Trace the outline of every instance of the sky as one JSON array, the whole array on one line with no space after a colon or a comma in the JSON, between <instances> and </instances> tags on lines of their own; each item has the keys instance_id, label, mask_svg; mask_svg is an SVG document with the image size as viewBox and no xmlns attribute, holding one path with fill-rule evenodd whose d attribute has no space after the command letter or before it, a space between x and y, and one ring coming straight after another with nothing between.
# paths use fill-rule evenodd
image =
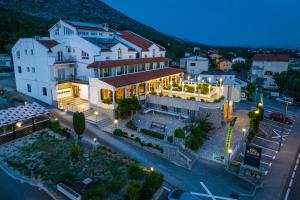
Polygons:
<instances>
[{"instance_id":1,"label":"sky","mask_svg":"<svg viewBox=\"0 0 300 200\"><path fill-rule=\"evenodd\" d=\"M262 47L291 48L300 48L300 0L124 0L102 0L107 4L136 20L152 27L161 32L184 39L198 42L204 44L222 46Z\"/></svg>"}]
</instances>

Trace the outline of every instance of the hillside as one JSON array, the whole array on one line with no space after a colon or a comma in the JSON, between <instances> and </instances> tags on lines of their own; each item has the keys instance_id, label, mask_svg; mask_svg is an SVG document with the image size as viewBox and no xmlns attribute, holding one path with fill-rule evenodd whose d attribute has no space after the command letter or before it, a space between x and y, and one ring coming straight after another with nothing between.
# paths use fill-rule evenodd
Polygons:
<instances>
[{"instance_id":1,"label":"hillside","mask_svg":"<svg viewBox=\"0 0 300 200\"><path fill-rule=\"evenodd\" d=\"M168 57L173 58L178 58L182 56L185 51L191 50L192 47L199 44L192 43L168 36L157 31L152 28L134 20L107 5L99 0L0 0L0 18L0 51L4 49L4 50L8 51L9 47L20 37L28 37L36 35L46 34L49 27L56 21L60 19L66 19L99 23L108 23L113 28L119 30L129 29L150 39L167 48L168 52ZM1 48L3 45L6 48Z\"/></svg>"}]
</instances>

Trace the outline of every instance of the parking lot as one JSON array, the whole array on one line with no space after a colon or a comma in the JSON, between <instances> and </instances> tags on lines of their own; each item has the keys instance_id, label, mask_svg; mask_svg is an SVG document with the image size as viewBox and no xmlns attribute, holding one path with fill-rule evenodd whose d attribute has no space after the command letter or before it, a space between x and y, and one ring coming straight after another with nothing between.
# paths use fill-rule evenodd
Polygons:
<instances>
[{"instance_id":1,"label":"parking lot","mask_svg":"<svg viewBox=\"0 0 300 200\"><path fill-rule=\"evenodd\" d=\"M268 117L271 113L276 112L283 113L283 109L279 107L275 107L265 106L263 123L267 128L268 131L264 132L262 131L257 134L252 141L251 145L262 148L262 155L260 165L260 169L265 176L268 174L272 167L272 164L275 160L277 155L280 150L280 145L283 146L288 136L290 135L294 125L283 124L272 120ZM287 115L294 123L299 114L299 110L298 112L292 111L288 111ZM240 156L243 157L244 152L240 152Z\"/></svg>"}]
</instances>

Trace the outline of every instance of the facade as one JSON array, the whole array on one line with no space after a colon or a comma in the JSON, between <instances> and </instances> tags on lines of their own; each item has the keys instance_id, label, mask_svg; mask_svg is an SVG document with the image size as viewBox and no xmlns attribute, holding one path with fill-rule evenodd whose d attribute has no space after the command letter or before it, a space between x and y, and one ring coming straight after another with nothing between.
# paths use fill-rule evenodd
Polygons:
<instances>
[{"instance_id":1,"label":"facade","mask_svg":"<svg viewBox=\"0 0 300 200\"><path fill-rule=\"evenodd\" d=\"M197 56L191 56L189 57L181 58L180 61L180 68L182 68L186 69L187 74L191 75L192 76L199 75L201 72L206 71L207 71L209 66L209 62L208 58Z\"/></svg>"},{"instance_id":2,"label":"facade","mask_svg":"<svg viewBox=\"0 0 300 200\"><path fill-rule=\"evenodd\" d=\"M235 57L237 58L233 58L232 61L233 64L238 63L245 63L246 61L246 59L242 57Z\"/></svg>"},{"instance_id":3,"label":"facade","mask_svg":"<svg viewBox=\"0 0 300 200\"><path fill-rule=\"evenodd\" d=\"M281 54L257 54L253 57L252 61L253 59L251 70L251 76L250 78L251 82L252 82L259 78L263 80L263 87L266 89L276 89L277 87L272 77L274 73L278 73L283 72L288 70L289 62L289 55Z\"/></svg>"},{"instance_id":4,"label":"facade","mask_svg":"<svg viewBox=\"0 0 300 200\"><path fill-rule=\"evenodd\" d=\"M222 71L227 72L227 71L232 70L232 62L228 60L224 59L221 59L218 64L218 69Z\"/></svg>"},{"instance_id":5,"label":"facade","mask_svg":"<svg viewBox=\"0 0 300 200\"><path fill-rule=\"evenodd\" d=\"M7 54L0 54L0 68L8 68L12 67L11 57Z\"/></svg>"}]
</instances>

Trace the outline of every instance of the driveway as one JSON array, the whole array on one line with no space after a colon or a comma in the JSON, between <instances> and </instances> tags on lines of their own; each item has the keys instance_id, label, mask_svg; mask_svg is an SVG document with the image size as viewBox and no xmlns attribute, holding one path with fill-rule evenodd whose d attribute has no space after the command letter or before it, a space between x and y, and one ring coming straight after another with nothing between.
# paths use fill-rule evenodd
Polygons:
<instances>
[{"instance_id":1,"label":"driveway","mask_svg":"<svg viewBox=\"0 0 300 200\"><path fill-rule=\"evenodd\" d=\"M87 122L86 127L85 135L90 138L97 137L97 141L102 145L109 147L127 156L140 162L147 167L152 167L163 174L166 181L175 186L184 190L202 193L203 192L203 188L200 182L203 182L210 191L215 195L229 197L233 189L242 193L246 193L248 192L239 187L240 183L247 184L247 183L225 171L223 166L206 160L198 160L191 171L178 166L160 157L150 153L140 148L127 143L112 135L102 131L97 127L88 123ZM64 112L61 112L56 109L52 109L52 112L56 114L62 124L67 127L72 128L72 116Z\"/></svg>"}]
</instances>

